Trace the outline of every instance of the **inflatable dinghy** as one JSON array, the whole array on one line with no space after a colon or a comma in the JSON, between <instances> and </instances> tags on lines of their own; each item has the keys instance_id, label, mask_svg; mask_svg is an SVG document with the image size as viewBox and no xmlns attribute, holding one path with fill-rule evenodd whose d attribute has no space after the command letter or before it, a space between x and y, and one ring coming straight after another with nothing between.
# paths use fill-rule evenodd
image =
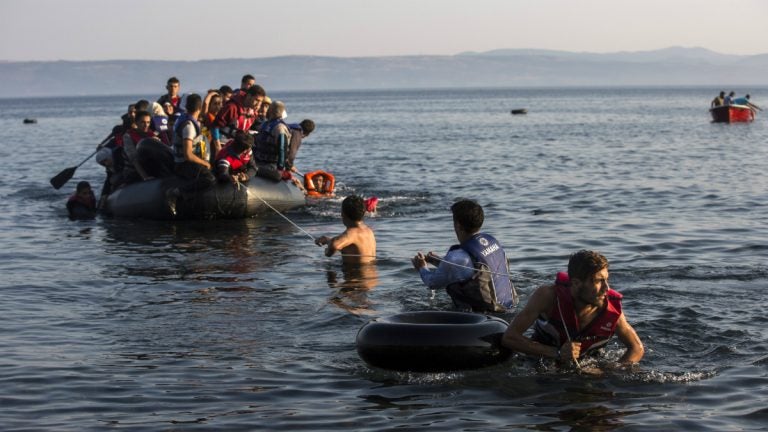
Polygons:
<instances>
[{"instance_id":1,"label":"inflatable dinghy","mask_svg":"<svg viewBox=\"0 0 768 432\"><path fill-rule=\"evenodd\" d=\"M118 218L139 218L156 220L177 219L237 219L248 218L271 211L269 205L280 212L305 205L306 201L303 191L290 181L275 182L255 176L253 172L248 172L251 177L247 183L238 186L231 183L218 183L212 187L187 198L182 197L177 200L175 217L171 212L165 194L168 189L182 185L187 181L175 176L129 184L111 193L107 199L105 209L106 214Z\"/></svg>"}]
</instances>

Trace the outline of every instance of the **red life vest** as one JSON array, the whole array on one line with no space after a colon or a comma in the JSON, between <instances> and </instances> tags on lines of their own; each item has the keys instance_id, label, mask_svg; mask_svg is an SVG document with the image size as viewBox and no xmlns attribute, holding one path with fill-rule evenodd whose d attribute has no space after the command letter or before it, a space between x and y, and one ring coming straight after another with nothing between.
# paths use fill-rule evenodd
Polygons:
<instances>
[{"instance_id":1,"label":"red life vest","mask_svg":"<svg viewBox=\"0 0 768 432\"><path fill-rule=\"evenodd\" d=\"M81 205L89 209L94 210L96 209L96 201L95 197L92 193L86 198L79 195L75 193L68 198L67 206L68 208L73 205Z\"/></svg>"},{"instance_id":2,"label":"red life vest","mask_svg":"<svg viewBox=\"0 0 768 432\"><path fill-rule=\"evenodd\" d=\"M127 132L134 144L136 147L140 141L146 138L151 138L156 136L153 131L144 132L137 129L130 128Z\"/></svg>"},{"instance_id":3,"label":"red life vest","mask_svg":"<svg viewBox=\"0 0 768 432\"><path fill-rule=\"evenodd\" d=\"M252 157L252 153L251 149L239 154L236 153L232 148L233 141L231 139L219 152L216 157L216 166L229 166L230 172L235 173L240 172L245 170Z\"/></svg>"},{"instance_id":4,"label":"red life vest","mask_svg":"<svg viewBox=\"0 0 768 432\"><path fill-rule=\"evenodd\" d=\"M235 130L248 131L251 127L256 118L255 114L251 108L246 109L243 105L243 98L236 95L231 98L219 112L212 126L220 128L222 133L230 136L234 136Z\"/></svg>"},{"instance_id":5,"label":"red life vest","mask_svg":"<svg viewBox=\"0 0 768 432\"><path fill-rule=\"evenodd\" d=\"M617 323L622 313L621 294L609 288L606 294L606 304L603 310L585 327L581 327L576 314L570 289L570 282L567 273L559 272L555 284L555 303L549 312L547 320L539 319L534 326L534 334L533 339L544 344L560 347L570 339L581 344L581 352L582 356L589 351L599 348L606 344L615 332Z\"/></svg>"}]
</instances>

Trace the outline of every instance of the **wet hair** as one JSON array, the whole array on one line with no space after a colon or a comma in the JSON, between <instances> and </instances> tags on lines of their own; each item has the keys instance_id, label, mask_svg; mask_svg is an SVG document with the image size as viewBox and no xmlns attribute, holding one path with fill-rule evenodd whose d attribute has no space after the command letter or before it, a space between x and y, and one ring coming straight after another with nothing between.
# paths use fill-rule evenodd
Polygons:
<instances>
[{"instance_id":1,"label":"wet hair","mask_svg":"<svg viewBox=\"0 0 768 432\"><path fill-rule=\"evenodd\" d=\"M345 198L342 202L342 214L351 220L356 222L362 220L366 210L363 198L356 195L352 195Z\"/></svg>"},{"instance_id":2,"label":"wet hair","mask_svg":"<svg viewBox=\"0 0 768 432\"><path fill-rule=\"evenodd\" d=\"M185 106L187 113L193 113L201 109L203 101L200 95L195 93L191 93L187 98Z\"/></svg>"},{"instance_id":3,"label":"wet hair","mask_svg":"<svg viewBox=\"0 0 768 432\"><path fill-rule=\"evenodd\" d=\"M227 85L223 85L219 88L219 92L222 96L225 94L231 94L233 93L233 89L229 86Z\"/></svg>"},{"instance_id":4,"label":"wet hair","mask_svg":"<svg viewBox=\"0 0 768 432\"><path fill-rule=\"evenodd\" d=\"M266 96L266 93L264 88L257 84L256 84L252 86L246 91L247 96L248 95L255 96L261 96L262 98Z\"/></svg>"},{"instance_id":5,"label":"wet hair","mask_svg":"<svg viewBox=\"0 0 768 432\"><path fill-rule=\"evenodd\" d=\"M456 202L451 206L454 221L458 223L464 230L470 233L477 231L481 228L484 221L484 213L482 208L476 201L464 199Z\"/></svg>"},{"instance_id":6,"label":"wet hair","mask_svg":"<svg viewBox=\"0 0 768 432\"><path fill-rule=\"evenodd\" d=\"M76 191L78 193L86 189L90 189L91 187L91 185L86 181L80 181L78 184L77 182Z\"/></svg>"},{"instance_id":7,"label":"wet hair","mask_svg":"<svg viewBox=\"0 0 768 432\"><path fill-rule=\"evenodd\" d=\"M170 77L167 81L167 84L176 84L180 83L179 79L177 77L173 76L174 77Z\"/></svg>"},{"instance_id":8,"label":"wet hair","mask_svg":"<svg viewBox=\"0 0 768 432\"><path fill-rule=\"evenodd\" d=\"M137 112L140 111L149 111L150 105L149 101L144 99L137 101L134 105L134 106Z\"/></svg>"},{"instance_id":9,"label":"wet hair","mask_svg":"<svg viewBox=\"0 0 768 432\"><path fill-rule=\"evenodd\" d=\"M241 80L241 85L246 83L247 81L251 80L255 81L255 77L254 76L250 74L247 74L243 76Z\"/></svg>"},{"instance_id":10,"label":"wet hair","mask_svg":"<svg viewBox=\"0 0 768 432\"><path fill-rule=\"evenodd\" d=\"M253 146L254 142L252 135L246 132L242 131L237 131L235 138L232 144L232 148L239 154L247 150Z\"/></svg>"},{"instance_id":11,"label":"wet hair","mask_svg":"<svg viewBox=\"0 0 768 432\"><path fill-rule=\"evenodd\" d=\"M314 130L315 128L315 124L312 120L308 119L306 119L299 123L299 124L305 137L310 135Z\"/></svg>"},{"instance_id":12,"label":"wet hair","mask_svg":"<svg viewBox=\"0 0 768 432\"><path fill-rule=\"evenodd\" d=\"M570 279L573 280L587 281L600 271L608 267L608 261L606 257L598 252L589 250L580 250L570 256L568 267L568 274Z\"/></svg>"}]
</instances>

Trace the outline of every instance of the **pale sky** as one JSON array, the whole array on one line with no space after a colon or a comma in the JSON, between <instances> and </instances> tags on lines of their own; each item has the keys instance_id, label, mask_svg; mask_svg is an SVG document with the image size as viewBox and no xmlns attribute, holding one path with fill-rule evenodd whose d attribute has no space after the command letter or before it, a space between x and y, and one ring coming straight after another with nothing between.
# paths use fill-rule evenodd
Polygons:
<instances>
[{"instance_id":1,"label":"pale sky","mask_svg":"<svg viewBox=\"0 0 768 432\"><path fill-rule=\"evenodd\" d=\"M288 55L312 55L344 57L429 54L451 55L466 51L483 51L508 48L525 48L588 52L647 51L673 46L701 47L725 54L768 54L768 0L384 0L278 0L270 2L246 0L0 0L0 60L110 60L114 59L189 60L225 58L252 58Z\"/></svg>"}]
</instances>

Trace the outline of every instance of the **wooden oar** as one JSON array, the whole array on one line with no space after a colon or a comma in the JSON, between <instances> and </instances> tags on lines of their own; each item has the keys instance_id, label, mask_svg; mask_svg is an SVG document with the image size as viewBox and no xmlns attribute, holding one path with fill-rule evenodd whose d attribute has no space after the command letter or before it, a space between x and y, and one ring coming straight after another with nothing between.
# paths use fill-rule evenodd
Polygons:
<instances>
[{"instance_id":1,"label":"wooden oar","mask_svg":"<svg viewBox=\"0 0 768 432\"><path fill-rule=\"evenodd\" d=\"M98 152L113 136L113 134L111 134L106 138L97 146L96 150L92 153L76 166L70 167L65 169L58 174L49 180L51 184L55 189L59 189L70 180L73 176L77 168L81 166Z\"/></svg>"}]
</instances>

